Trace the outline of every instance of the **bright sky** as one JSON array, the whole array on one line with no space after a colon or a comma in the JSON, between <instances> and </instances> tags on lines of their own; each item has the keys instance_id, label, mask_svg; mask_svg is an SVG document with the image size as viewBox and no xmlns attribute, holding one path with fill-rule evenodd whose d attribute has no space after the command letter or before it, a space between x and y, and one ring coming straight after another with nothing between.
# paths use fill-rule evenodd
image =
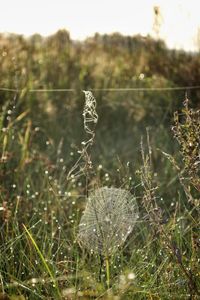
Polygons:
<instances>
[{"instance_id":1,"label":"bright sky","mask_svg":"<svg viewBox=\"0 0 200 300\"><path fill-rule=\"evenodd\" d=\"M88 36L92 35L96 32L105 33L119 32L125 34L133 35L139 33L145 35L149 33L153 35L153 6L159 6L162 15L160 37L165 39L169 47L183 48L187 50L195 50L195 39L197 35L197 31L200 26L200 0L0 0L0 32L12 32L26 35L30 35L37 32L43 35L48 35L54 33L61 28L66 28L70 33L72 39L83 39Z\"/></svg>"}]
</instances>

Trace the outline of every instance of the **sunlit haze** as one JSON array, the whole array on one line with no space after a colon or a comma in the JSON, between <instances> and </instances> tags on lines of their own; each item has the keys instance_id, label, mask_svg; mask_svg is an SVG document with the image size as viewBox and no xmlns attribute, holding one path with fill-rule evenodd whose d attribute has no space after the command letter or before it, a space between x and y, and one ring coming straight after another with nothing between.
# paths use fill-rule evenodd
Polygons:
<instances>
[{"instance_id":1,"label":"sunlit haze","mask_svg":"<svg viewBox=\"0 0 200 300\"><path fill-rule=\"evenodd\" d=\"M197 33L200 26L199 7L199 0L184 0L180 1L172 0L141 0L137 1L131 0L97 0L47 0L4 0L0 0L0 32L9 32L27 35L31 35L35 33L39 33L45 36L54 33L59 29L64 28L69 31L72 39L83 39L94 34L95 32L106 33L118 32L128 35L140 34L144 35L149 34L156 36L155 30L153 30L154 18L154 7L158 5L161 15L159 33L156 35L164 39L169 47L182 48L189 50L195 50L197 47Z\"/></svg>"}]
</instances>

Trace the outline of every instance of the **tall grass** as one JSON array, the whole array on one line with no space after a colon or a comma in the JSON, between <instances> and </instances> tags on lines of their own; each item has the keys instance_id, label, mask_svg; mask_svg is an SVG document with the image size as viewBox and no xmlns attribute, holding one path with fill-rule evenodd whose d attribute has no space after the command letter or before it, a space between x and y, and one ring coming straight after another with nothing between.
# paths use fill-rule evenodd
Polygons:
<instances>
[{"instance_id":1,"label":"tall grass","mask_svg":"<svg viewBox=\"0 0 200 300\"><path fill-rule=\"evenodd\" d=\"M1 181L0 224L1 228L0 239L0 282L2 299L173 299L198 299L200 287L199 272L199 171L199 135L200 117L199 112L184 106L183 111L176 114L173 131L178 142L180 153L166 153L167 148L162 149L162 142L155 144L155 137L159 132L160 141L166 132L160 125L156 133L150 131L147 135L147 142L135 144L142 159L133 166L132 161L128 162L103 148L109 142L110 132L105 132L105 143L100 144L103 149L92 148L78 153L82 141L83 129L77 148L73 143L67 151L69 155L65 157L62 149L66 142L61 139L57 142L47 135L45 130L36 123L34 118L30 118L29 111L20 111L18 106L10 110L5 105L1 117L1 158L0 171ZM101 269L101 260L98 254L92 254L80 247L77 239L78 227L85 205L88 192L98 185L124 188L131 191L136 198L139 208L139 218L135 227L125 243L114 254L109 269L109 289L106 283L106 266ZM128 140L125 130L118 133L112 126L112 134L121 136L124 144ZM98 132L103 124L99 113L99 123L96 128L96 139L102 138ZM68 173L78 160L79 173ZM85 167L85 157L94 161L92 168ZM105 156L95 158L95 151L105 153ZM117 108L111 108L107 112L108 116ZM120 121L124 118L124 111L120 111ZM84 159L79 163L80 153ZM116 144L111 147L119 146L116 138ZM115 120L115 128L119 121ZM106 122L111 122L109 117Z\"/></svg>"}]
</instances>

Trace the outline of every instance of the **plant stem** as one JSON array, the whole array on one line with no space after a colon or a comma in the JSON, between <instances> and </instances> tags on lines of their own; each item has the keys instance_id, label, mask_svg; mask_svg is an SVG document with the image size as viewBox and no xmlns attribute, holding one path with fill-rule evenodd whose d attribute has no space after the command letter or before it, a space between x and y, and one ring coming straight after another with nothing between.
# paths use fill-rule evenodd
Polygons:
<instances>
[{"instance_id":1,"label":"plant stem","mask_svg":"<svg viewBox=\"0 0 200 300\"><path fill-rule=\"evenodd\" d=\"M108 289L110 288L110 273L109 262L109 258L107 257L105 258L106 266L106 278L107 280L106 281Z\"/></svg>"}]
</instances>

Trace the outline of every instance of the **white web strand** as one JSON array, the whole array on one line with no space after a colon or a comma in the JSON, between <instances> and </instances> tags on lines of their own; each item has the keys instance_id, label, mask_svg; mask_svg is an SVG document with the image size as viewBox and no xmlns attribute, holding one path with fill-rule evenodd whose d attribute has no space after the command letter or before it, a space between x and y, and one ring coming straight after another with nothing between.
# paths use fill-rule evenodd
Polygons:
<instances>
[{"instance_id":1,"label":"white web strand","mask_svg":"<svg viewBox=\"0 0 200 300\"><path fill-rule=\"evenodd\" d=\"M85 104L83 112L84 122L84 129L86 133L88 133L91 137L87 142L86 140L85 145L93 143L93 142L95 135L94 129L98 121L98 116L96 110L96 100L90 91L83 91L85 95Z\"/></svg>"},{"instance_id":2,"label":"white web strand","mask_svg":"<svg viewBox=\"0 0 200 300\"><path fill-rule=\"evenodd\" d=\"M95 128L98 121L98 115L96 111L96 100L93 95L91 91L83 91L85 95L85 103L83 111L84 127L85 133L87 134L88 138L87 140L82 142L82 149L78 151L80 155L78 159L72 168L69 172L67 176L67 179L80 177L82 175L86 175L88 171L88 170L92 168L92 162L90 158L90 156L88 152L88 148L93 145L95 136Z\"/></svg>"}]
</instances>

